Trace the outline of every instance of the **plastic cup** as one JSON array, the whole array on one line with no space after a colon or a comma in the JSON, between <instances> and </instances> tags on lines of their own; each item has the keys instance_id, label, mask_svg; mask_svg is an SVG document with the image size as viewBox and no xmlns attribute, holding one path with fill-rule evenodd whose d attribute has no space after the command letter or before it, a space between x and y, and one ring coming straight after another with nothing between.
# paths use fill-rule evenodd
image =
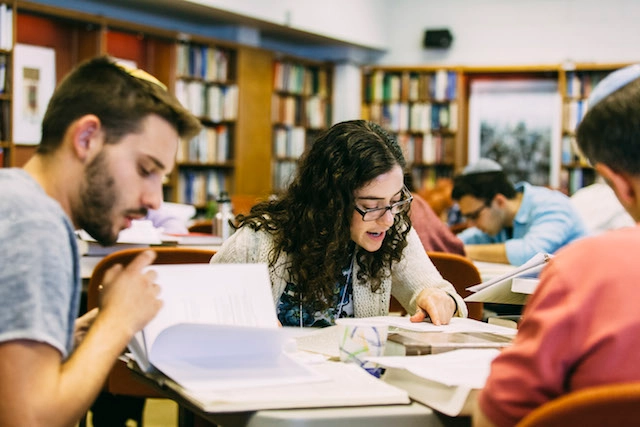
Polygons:
<instances>
[{"instance_id":1,"label":"plastic cup","mask_svg":"<svg viewBox=\"0 0 640 427\"><path fill-rule=\"evenodd\" d=\"M365 359L369 357L378 357L383 356L387 340L388 332L388 325L378 321L369 321L365 318L344 318L335 320L338 326L340 361L347 363L354 363L366 370L376 377L380 377L382 369L376 364Z\"/></svg>"}]
</instances>

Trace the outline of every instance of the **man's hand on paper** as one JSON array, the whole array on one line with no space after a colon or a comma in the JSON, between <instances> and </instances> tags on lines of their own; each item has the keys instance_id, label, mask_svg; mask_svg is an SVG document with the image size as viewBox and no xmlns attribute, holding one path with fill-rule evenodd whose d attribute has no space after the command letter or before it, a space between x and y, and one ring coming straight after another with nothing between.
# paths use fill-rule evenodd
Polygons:
<instances>
[{"instance_id":1,"label":"man's hand on paper","mask_svg":"<svg viewBox=\"0 0 640 427\"><path fill-rule=\"evenodd\" d=\"M105 274L103 283L100 287L100 316L111 316L131 334L140 330L155 316L162 306L162 302L158 297L161 288L154 283L157 273L150 269L143 273L143 269L152 264L156 257L155 251L144 251L130 262L126 267L118 264L109 269Z\"/></svg>"},{"instance_id":2,"label":"man's hand on paper","mask_svg":"<svg viewBox=\"0 0 640 427\"><path fill-rule=\"evenodd\" d=\"M443 325L449 323L456 309L454 300L444 291L440 289L426 288L417 296L417 305L418 309L416 313L410 317L411 322L415 323L424 321L428 316L434 325Z\"/></svg>"}]
</instances>

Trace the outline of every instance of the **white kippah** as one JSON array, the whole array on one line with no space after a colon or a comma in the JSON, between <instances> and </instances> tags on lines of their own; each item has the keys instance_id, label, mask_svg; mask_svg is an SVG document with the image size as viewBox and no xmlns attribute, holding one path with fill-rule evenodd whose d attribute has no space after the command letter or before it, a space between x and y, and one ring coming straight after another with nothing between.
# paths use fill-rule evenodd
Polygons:
<instances>
[{"instance_id":1,"label":"white kippah","mask_svg":"<svg viewBox=\"0 0 640 427\"><path fill-rule=\"evenodd\" d=\"M465 175L478 173L491 172L502 171L502 168L500 164L493 160L488 158L480 158L477 162L467 165L463 170L462 174Z\"/></svg>"},{"instance_id":2,"label":"white kippah","mask_svg":"<svg viewBox=\"0 0 640 427\"><path fill-rule=\"evenodd\" d=\"M588 103L589 108L593 108L596 104L614 92L630 83L634 80L640 77L640 64L634 64L615 71L606 76L603 80L598 83L589 96Z\"/></svg>"}]
</instances>

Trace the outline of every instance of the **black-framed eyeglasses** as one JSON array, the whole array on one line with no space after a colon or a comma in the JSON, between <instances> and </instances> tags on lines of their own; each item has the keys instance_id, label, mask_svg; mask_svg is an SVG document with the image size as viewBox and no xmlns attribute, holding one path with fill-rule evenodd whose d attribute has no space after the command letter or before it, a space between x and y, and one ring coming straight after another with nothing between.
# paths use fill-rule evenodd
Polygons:
<instances>
[{"instance_id":1,"label":"black-framed eyeglasses","mask_svg":"<svg viewBox=\"0 0 640 427\"><path fill-rule=\"evenodd\" d=\"M479 207L479 208L472 212L470 212L466 214L461 214L462 218L467 221L474 221L478 220L479 217L484 209L489 207L490 205L485 201L482 206Z\"/></svg>"},{"instance_id":2,"label":"black-framed eyeglasses","mask_svg":"<svg viewBox=\"0 0 640 427\"><path fill-rule=\"evenodd\" d=\"M402 190L402 199L399 201L387 206L383 207L367 209L361 209L355 205L354 209L362 216L363 221L374 221L379 219L385 215L388 210L394 215L404 212L408 210L413 199L413 197L405 185Z\"/></svg>"}]
</instances>

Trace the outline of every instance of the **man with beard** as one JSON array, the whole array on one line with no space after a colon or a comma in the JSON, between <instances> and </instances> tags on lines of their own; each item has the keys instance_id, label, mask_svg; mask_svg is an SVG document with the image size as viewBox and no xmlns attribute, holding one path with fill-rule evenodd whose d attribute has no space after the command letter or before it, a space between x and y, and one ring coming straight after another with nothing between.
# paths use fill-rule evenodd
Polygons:
<instances>
[{"instance_id":1,"label":"man with beard","mask_svg":"<svg viewBox=\"0 0 640 427\"><path fill-rule=\"evenodd\" d=\"M77 319L81 290L81 282L75 230L82 228L103 245L113 244L121 230L129 226L132 220L144 217L149 209L158 208L162 200L162 178L173 168L179 137L187 138L199 131L200 123L153 77L139 70L127 70L104 56L84 63L67 76L53 94L42 123L42 138L35 154L22 169L0 169L0 248L0 387L0 425L73 425L87 410L98 394L113 364L133 335L155 315L161 306L154 273L141 270L153 262L154 254L150 251L143 253L125 268L117 266L110 270L103 285L101 309Z\"/></svg>"}]
</instances>

